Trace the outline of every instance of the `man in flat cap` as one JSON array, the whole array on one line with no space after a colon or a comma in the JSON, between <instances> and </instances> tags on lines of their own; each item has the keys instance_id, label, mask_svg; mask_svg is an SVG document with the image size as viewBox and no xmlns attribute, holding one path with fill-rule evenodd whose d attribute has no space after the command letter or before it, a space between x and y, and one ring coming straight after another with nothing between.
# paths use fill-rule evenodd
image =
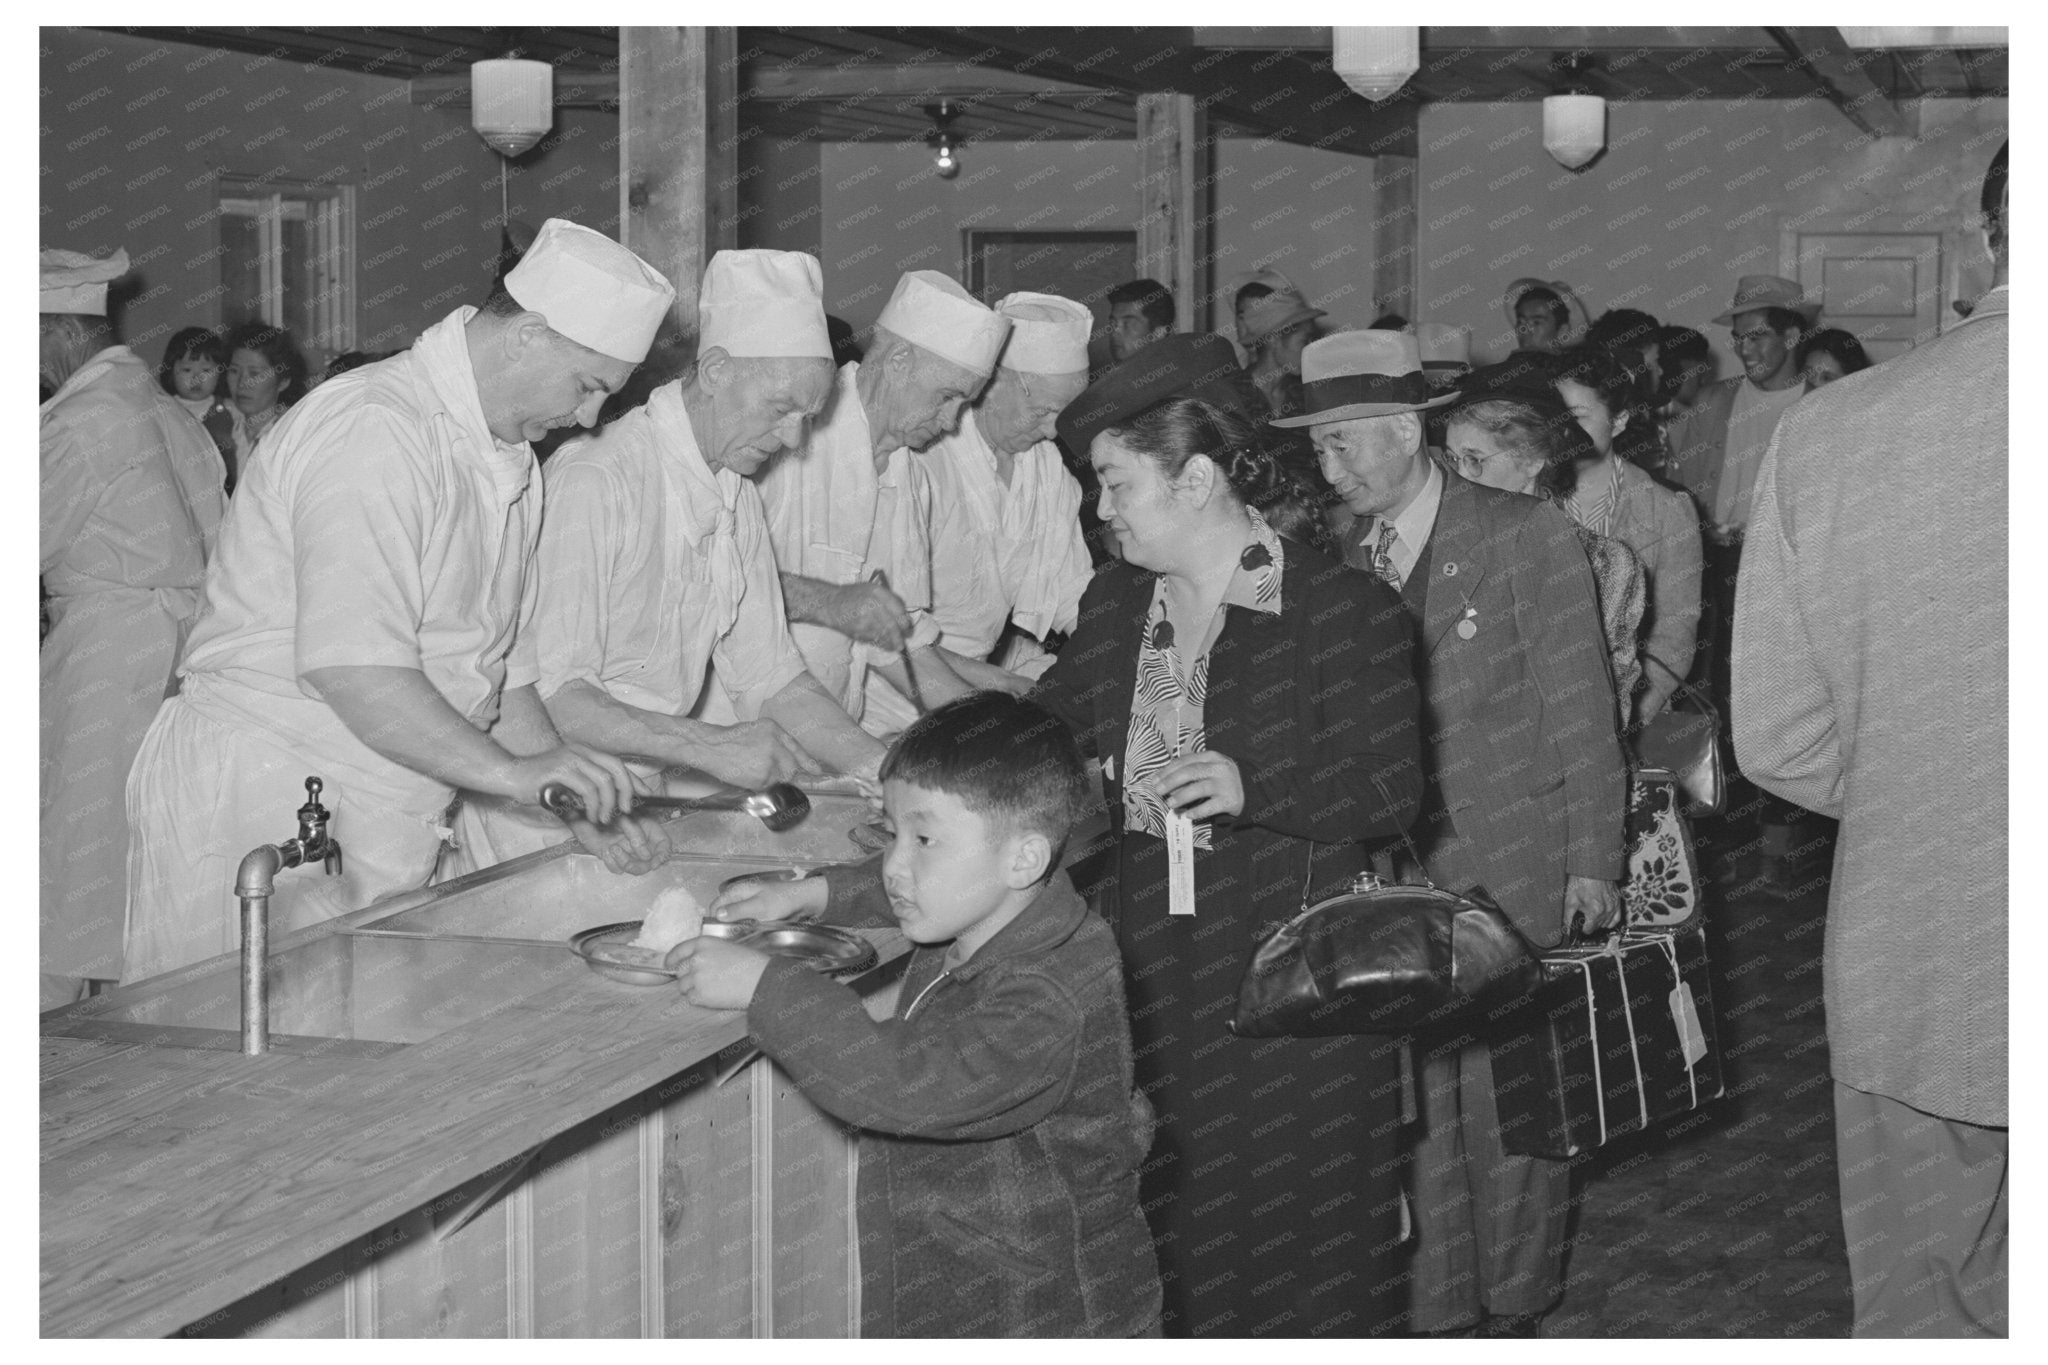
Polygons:
<instances>
[{"instance_id":1,"label":"man in flat cap","mask_svg":"<svg viewBox=\"0 0 2048 1365\"><path fill-rule=\"evenodd\" d=\"M903 275L877 321L865 359L841 367L822 423L801 448L773 461L759 479L795 639L811 671L872 734L887 723L864 717L867 673L878 670L905 694L932 705L968 690L933 650L942 632L931 616L931 494L928 476L911 455L958 429L963 414L988 381L1012 324L937 271L914 271Z\"/></svg>"},{"instance_id":2,"label":"man in flat cap","mask_svg":"<svg viewBox=\"0 0 2048 1365\"><path fill-rule=\"evenodd\" d=\"M1020 291L998 301L996 311L1012 323L994 375L957 430L914 456L931 480L932 609L947 662L967 683L1023 694L1054 658L1039 646L1049 635L1073 630L1080 596L1092 573L1079 519L1081 489L1053 442L1059 416L1087 386L1087 345L1093 319L1084 305L1056 295ZM867 705L898 729L913 717L894 688L870 683ZM1007 627L1015 627L1010 644L1002 645Z\"/></svg>"},{"instance_id":3,"label":"man in flat cap","mask_svg":"<svg viewBox=\"0 0 2048 1365\"><path fill-rule=\"evenodd\" d=\"M666 280L615 241L564 220L548 220L527 253L480 308L462 307L423 333L408 352L325 383L286 414L243 473L206 583L205 608L181 664L182 692L163 707L143 744L127 789L131 838L127 980L232 950L236 941L233 884L238 861L254 846L288 837L309 776L319 776L345 858L340 877L304 872L278 878L271 916L282 933L427 883L443 843L448 806L457 788L533 802L548 781L567 783L600 824L630 800L630 777L619 759L560 739L536 693L537 664L526 637L537 585L529 571L539 528L541 492L530 443L556 428L594 422L599 405L637 366L674 296ZM627 820L608 837L580 829L615 868L643 869L667 851L658 828Z\"/></svg>"},{"instance_id":4,"label":"man in flat cap","mask_svg":"<svg viewBox=\"0 0 2048 1365\"><path fill-rule=\"evenodd\" d=\"M1416 673L1424 694L1425 799L1412 833L1431 882L1459 890L1481 885L1539 949L1558 945L1575 917L1591 932L1613 928L1620 920L1625 769L1593 575L1569 517L1547 502L1495 490L1444 471L1424 450L1424 415L1459 400L1460 393L1432 395L1413 336L1366 330L1323 338L1304 351L1305 414L1274 425L1309 427L1325 473L1352 516L1339 533L1347 561L1395 586L1417 634ZM1527 1335L1560 1295L1569 1187L1569 1165L1501 1150L1489 1047L1459 1039L1420 1056L1418 1108L1422 1127L1411 1167L1417 1234L1409 1297L1415 1331Z\"/></svg>"},{"instance_id":5,"label":"man in flat cap","mask_svg":"<svg viewBox=\"0 0 2048 1365\"><path fill-rule=\"evenodd\" d=\"M755 475L773 458L802 444L807 424L825 405L834 377L817 260L803 253L748 249L714 254L702 281L698 349L691 369L593 437L571 440L545 465L546 513L535 562L539 587L530 631L538 659L538 690L560 734L603 751L642 756L628 764L639 792L686 795L684 770L751 790L833 768L872 776L884 753L809 672L791 637ZM461 874L562 840L568 832L547 813L496 797L466 795L443 876ZM702 712L694 712L708 675L716 682Z\"/></svg>"},{"instance_id":6,"label":"man in flat cap","mask_svg":"<svg viewBox=\"0 0 2048 1365\"><path fill-rule=\"evenodd\" d=\"M118 343L106 316L108 284L129 270L125 251L100 260L70 251L41 252L41 379L55 392L40 408L40 571L51 625L40 656L41 789L40 794L42 1007L51 1008L74 1000L89 980L120 980L128 837L123 791L133 758L172 680L179 647L198 610L205 565L224 511L223 464L210 439L156 383L153 368Z\"/></svg>"}]
</instances>

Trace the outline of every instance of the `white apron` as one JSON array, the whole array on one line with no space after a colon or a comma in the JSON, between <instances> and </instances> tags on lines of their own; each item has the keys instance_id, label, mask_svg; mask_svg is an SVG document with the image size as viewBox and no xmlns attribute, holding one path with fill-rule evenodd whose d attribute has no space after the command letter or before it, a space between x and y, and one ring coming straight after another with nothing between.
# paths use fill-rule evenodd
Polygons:
<instances>
[{"instance_id":1,"label":"white apron","mask_svg":"<svg viewBox=\"0 0 2048 1365\"><path fill-rule=\"evenodd\" d=\"M677 386L671 384L597 437L564 447L547 464L548 512L536 560L537 602L531 626L544 698L573 681L585 682L638 709L669 715L688 715L701 695L722 702L723 725L758 716L760 707L803 671L803 662L786 631L777 573L757 492L732 470L710 471L696 442ZM438 879L450 879L566 840L570 833L558 819L534 806L464 792L453 848L443 857ZM695 796L718 785L692 776L666 775L653 763L627 761L638 793ZM722 686L704 686L715 658ZM727 690L740 694L736 709Z\"/></svg>"},{"instance_id":2,"label":"white apron","mask_svg":"<svg viewBox=\"0 0 2048 1365\"><path fill-rule=\"evenodd\" d=\"M520 616L531 608L526 569L538 529L540 493L530 449L494 441L478 404L462 326L474 311L462 308L422 334L410 352L327 383L281 418L243 472L207 584L205 613L186 654L183 690L160 713L138 755L126 793L132 834L125 981L156 974L234 947L238 931L233 872L249 849L293 837L305 776L319 775L344 855L343 877L303 868L280 873L272 903L272 925L286 933L429 882L444 832L449 787L377 755L299 680L312 667L374 664L417 667L455 709L483 730L495 720L502 687L532 681L508 660Z\"/></svg>"},{"instance_id":3,"label":"white apron","mask_svg":"<svg viewBox=\"0 0 2048 1365\"><path fill-rule=\"evenodd\" d=\"M101 351L41 407L41 572L52 626L40 652L41 812L41 971L56 977L118 979L121 972L128 832L123 791L131 762L172 681L179 648L198 609L205 559L225 508L220 457L208 437L161 392L151 370L123 346Z\"/></svg>"},{"instance_id":4,"label":"white apron","mask_svg":"<svg viewBox=\"0 0 2048 1365\"><path fill-rule=\"evenodd\" d=\"M780 570L840 585L864 581L880 570L926 634L933 634L926 619L931 599L930 494L928 478L907 449L893 451L879 472L875 467L870 432L856 386L858 362L841 368L831 405L802 448L777 457L758 478ZM878 733L862 715L871 652L830 627L791 622L791 633L811 672L867 732Z\"/></svg>"}]
</instances>

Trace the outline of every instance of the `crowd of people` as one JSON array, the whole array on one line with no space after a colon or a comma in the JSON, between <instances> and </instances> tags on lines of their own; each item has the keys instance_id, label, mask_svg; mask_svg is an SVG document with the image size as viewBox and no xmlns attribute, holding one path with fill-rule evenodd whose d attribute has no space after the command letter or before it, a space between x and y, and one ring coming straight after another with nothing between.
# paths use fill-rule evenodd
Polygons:
<instances>
[{"instance_id":1,"label":"crowd of people","mask_svg":"<svg viewBox=\"0 0 2048 1365\"><path fill-rule=\"evenodd\" d=\"M1503 297L1517 349L1474 368L1467 329L1397 318L1345 331L1271 268L1234 287L1234 336L1177 331L1173 294L1142 279L1107 294L1108 366L1089 372L1090 308L1036 291L983 302L937 271L904 273L857 353L829 325L819 262L803 252L719 251L701 278L695 360L638 406L583 435L644 359L675 295L662 275L602 233L553 219L489 291L387 358L341 356L314 387L291 337L263 324L176 333L155 373L113 336L104 296L127 262L46 250L42 271L43 1005L232 951L234 866L286 826L314 772L348 855L341 876L280 879L271 915L287 931L571 837L623 876L659 866L671 845L633 798L849 773L867 781L895 838L871 864L821 880L729 892L714 912L898 925L917 946L892 1018L870 1020L849 989L709 937L679 944L670 961L695 1004L735 1009L807 1093L865 1133L859 1208L866 1330L877 1335L1534 1335L1563 1292L1572 1166L1503 1149L1488 1037L1239 1038L1226 1029L1249 951L1266 929L1373 869L1486 892L1536 949L1621 927L1636 739L1693 682L1732 715L1736 758L1765 793L1703 832L1725 849L1762 842L1765 889L1797 890L1770 826L1806 808L1843 821L1827 982L1858 1332L1949 1335L2004 1331L2004 894L1956 867L1945 901L1911 865L1975 848L1948 810L1900 810L1899 792L1968 757L1950 804L2002 830L2003 738L1984 710L1929 701L1951 668L2002 690L2003 623L1972 633L2001 585L2003 505L1965 499L1937 526L1881 450L1936 464L2004 450L2004 151L1983 191L2000 278L1958 335L1877 367L1787 279L1742 276L1724 313L1743 372L1715 383L1705 337L1628 308L1593 317L1563 281L1515 280ZM1085 904L1061 864L1098 779L1114 847ZM536 804L547 782L574 790L587 816L566 824ZM1941 388L1964 421L1942 429L1924 398Z\"/></svg>"}]
</instances>

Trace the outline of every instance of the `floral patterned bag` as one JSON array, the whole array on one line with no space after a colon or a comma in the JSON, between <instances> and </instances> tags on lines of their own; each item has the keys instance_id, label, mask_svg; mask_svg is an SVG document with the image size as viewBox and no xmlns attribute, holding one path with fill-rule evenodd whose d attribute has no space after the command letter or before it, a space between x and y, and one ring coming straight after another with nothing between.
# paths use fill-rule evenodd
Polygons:
<instances>
[{"instance_id":1,"label":"floral patterned bag","mask_svg":"<svg viewBox=\"0 0 2048 1365\"><path fill-rule=\"evenodd\" d=\"M1631 929L1672 929L1691 923L1700 909L1699 879L1691 832L1682 812L1684 800L1676 775L1668 770L1645 767L1631 772L1625 827L1626 867L1622 888L1626 926Z\"/></svg>"}]
</instances>

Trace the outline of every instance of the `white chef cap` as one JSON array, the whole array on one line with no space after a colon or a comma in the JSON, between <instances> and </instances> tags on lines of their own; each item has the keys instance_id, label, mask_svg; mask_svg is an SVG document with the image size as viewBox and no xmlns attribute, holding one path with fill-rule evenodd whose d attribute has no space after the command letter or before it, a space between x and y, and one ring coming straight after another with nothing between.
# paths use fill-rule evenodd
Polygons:
<instances>
[{"instance_id":1,"label":"white chef cap","mask_svg":"<svg viewBox=\"0 0 2048 1365\"><path fill-rule=\"evenodd\" d=\"M63 249L45 249L40 252L40 312L102 316L106 314L106 299L109 282L129 272L129 259L124 249L117 249L110 257L98 258Z\"/></svg>"},{"instance_id":2,"label":"white chef cap","mask_svg":"<svg viewBox=\"0 0 2048 1365\"><path fill-rule=\"evenodd\" d=\"M671 307L676 293L666 279L627 248L602 234L563 219L547 219L528 250L503 280L506 290L522 307L541 314L554 331L594 351L636 364L644 359L660 323Z\"/></svg>"},{"instance_id":3,"label":"white chef cap","mask_svg":"<svg viewBox=\"0 0 2048 1365\"><path fill-rule=\"evenodd\" d=\"M789 250L720 250L711 259L704 274L700 296L700 351L715 346L736 357L814 357L831 359L833 355L822 306L822 272L814 256Z\"/></svg>"},{"instance_id":4,"label":"white chef cap","mask_svg":"<svg viewBox=\"0 0 2048 1365\"><path fill-rule=\"evenodd\" d=\"M981 304L952 279L936 271L920 270L903 274L875 324L983 377L991 374L1011 327L1010 320Z\"/></svg>"},{"instance_id":5,"label":"white chef cap","mask_svg":"<svg viewBox=\"0 0 2048 1365\"><path fill-rule=\"evenodd\" d=\"M1023 372L1053 375L1087 371L1088 363L1087 345L1094 324L1089 309L1073 300L1051 294L1016 291L997 303L997 312L1011 319L1012 329L1000 362L1003 366Z\"/></svg>"}]
</instances>

